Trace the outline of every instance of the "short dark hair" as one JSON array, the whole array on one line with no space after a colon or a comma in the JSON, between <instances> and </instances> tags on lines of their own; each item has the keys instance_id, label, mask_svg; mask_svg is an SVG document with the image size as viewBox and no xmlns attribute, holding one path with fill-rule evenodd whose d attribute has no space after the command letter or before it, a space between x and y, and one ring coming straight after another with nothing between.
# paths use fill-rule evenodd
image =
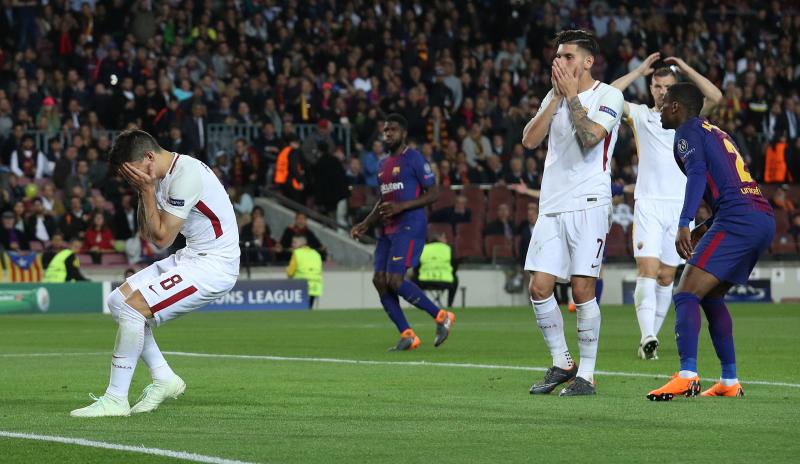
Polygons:
<instances>
[{"instance_id":1,"label":"short dark hair","mask_svg":"<svg viewBox=\"0 0 800 464\"><path fill-rule=\"evenodd\" d=\"M393 113L386 116L385 123L394 122L400 125L404 129L408 129L408 123L405 117L398 113Z\"/></svg>"},{"instance_id":2,"label":"short dark hair","mask_svg":"<svg viewBox=\"0 0 800 464\"><path fill-rule=\"evenodd\" d=\"M653 73L653 77L662 77L671 76L677 81L679 80L676 72L672 68L668 66L664 66L656 69Z\"/></svg>"},{"instance_id":3,"label":"short dark hair","mask_svg":"<svg viewBox=\"0 0 800 464\"><path fill-rule=\"evenodd\" d=\"M670 86L666 95L671 99L678 102L685 107L690 117L698 115L703 107L704 102L704 98L703 94L697 86L688 82L681 82Z\"/></svg>"},{"instance_id":4,"label":"short dark hair","mask_svg":"<svg viewBox=\"0 0 800 464\"><path fill-rule=\"evenodd\" d=\"M109 153L109 168L112 173L116 173L123 163L128 162L135 162L143 159L146 152L151 152L155 153L162 150L155 138L147 132L137 129L128 129L120 133L116 138L112 148Z\"/></svg>"},{"instance_id":5,"label":"short dark hair","mask_svg":"<svg viewBox=\"0 0 800 464\"><path fill-rule=\"evenodd\" d=\"M596 37L592 32L584 30L565 30L556 34L555 41L556 45L567 44L573 44L587 51L590 55L595 56L599 50L599 46Z\"/></svg>"}]
</instances>

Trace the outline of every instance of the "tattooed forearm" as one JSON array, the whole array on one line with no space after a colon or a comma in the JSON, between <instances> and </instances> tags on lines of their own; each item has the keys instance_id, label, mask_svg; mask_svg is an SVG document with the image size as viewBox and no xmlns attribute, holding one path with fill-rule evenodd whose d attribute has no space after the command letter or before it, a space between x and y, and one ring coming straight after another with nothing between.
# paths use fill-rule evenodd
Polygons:
<instances>
[{"instance_id":1,"label":"tattooed forearm","mask_svg":"<svg viewBox=\"0 0 800 464\"><path fill-rule=\"evenodd\" d=\"M582 105L578 96L573 96L568 102L573 121L576 131L576 135L581 146L584 149L592 147L598 143L602 137L600 137L593 131L597 124L589 119L586 111Z\"/></svg>"},{"instance_id":2,"label":"tattooed forearm","mask_svg":"<svg viewBox=\"0 0 800 464\"><path fill-rule=\"evenodd\" d=\"M141 196L139 196L138 206L137 211L137 219L139 230L143 238L149 240L148 230L146 226L146 214L144 205Z\"/></svg>"}]
</instances>

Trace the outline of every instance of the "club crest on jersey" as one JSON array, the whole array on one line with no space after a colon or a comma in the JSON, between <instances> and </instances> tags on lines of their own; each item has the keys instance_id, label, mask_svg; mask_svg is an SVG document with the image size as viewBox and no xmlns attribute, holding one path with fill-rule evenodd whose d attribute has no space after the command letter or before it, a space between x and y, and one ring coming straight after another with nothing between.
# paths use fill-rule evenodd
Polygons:
<instances>
[{"instance_id":1,"label":"club crest on jersey","mask_svg":"<svg viewBox=\"0 0 800 464\"><path fill-rule=\"evenodd\" d=\"M185 204L185 200L181 199L177 199L170 197L168 199L168 203L173 206L178 207L183 207Z\"/></svg>"},{"instance_id":2,"label":"club crest on jersey","mask_svg":"<svg viewBox=\"0 0 800 464\"><path fill-rule=\"evenodd\" d=\"M392 170L392 175L395 176L400 175L400 167L398 166L394 166Z\"/></svg>"},{"instance_id":3,"label":"club crest on jersey","mask_svg":"<svg viewBox=\"0 0 800 464\"><path fill-rule=\"evenodd\" d=\"M678 151L681 153L685 154L688 150L688 143L686 139L680 139L678 142Z\"/></svg>"},{"instance_id":4,"label":"club crest on jersey","mask_svg":"<svg viewBox=\"0 0 800 464\"><path fill-rule=\"evenodd\" d=\"M604 112L610 115L615 118L617 117L617 112L610 108L606 106L600 106L599 109L599 111Z\"/></svg>"}]
</instances>

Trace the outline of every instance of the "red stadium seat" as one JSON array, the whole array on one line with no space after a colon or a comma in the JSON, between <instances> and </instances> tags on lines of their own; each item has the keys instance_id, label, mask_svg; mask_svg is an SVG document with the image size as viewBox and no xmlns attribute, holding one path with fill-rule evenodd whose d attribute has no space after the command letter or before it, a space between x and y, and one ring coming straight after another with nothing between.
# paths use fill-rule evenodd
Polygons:
<instances>
[{"instance_id":1,"label":"red stadium seat","mask_svg":"<svg viewBox=\"0 0 800 464\"><path fill-rule=\"evenodd\" d=\"M788 213L784 210L778 209L774 209L774 216L776 227L776 231L775 233L776 237L780 235L788 232L790 225Z\"/></svg>"},{"instance_id":2,"label":"red stadium seat","mask_svg":"<svg viewBox=\"0 0 800 464\"><path fill-rule=\"evenodd\" d=\"M476 186L467 186L461 191L468 198L468 206L472 212L473 218L478 217L482 220L485 216L486 205L487 203L486 196L483 190Z\"/></svg>"},{"instance_id":3,"label":"red stadium seat","mask_svg":"<svg viewBox=\"0 0 800 464\"><path fill-rule=\"evenodd\" d=\"M527 219L527 209L529 204L535 200L525 195L517 195L516 197L514 211L514 223L518 224Z\"/></svg>"},{"instance_id":4,"label":"red stadium seat","mask_svg":"<svg viewBox=\"0 0 800 464\"><path fill-rule=\"evenodd\" d=\"M103 253L101 259L101 264L104 266L112 266L127 265L128 261L126 255L122 253Z\"/></svg>"},{"instance_id":5,"label":"red stadium seat","mask_svg":"<svg viewBox=\"0 0 800 464\"><path fill-rule=\"evenodd\" d=\"M455 251L457 259L470 258L483 258L483 244L481 230L477 228L473 228L466 224L458 224L456 228L457 232L455 243Z\"/></svg>"},{"instance_id":6,"label":"red stadium seat","mask_svg":"<svg viewBox=\"0 0 800 464\"><path fill-rule=\"evenodd\" d=\"M626 233L622 226L617 223L613 223L608 233L606 247L606 257L615 258L628 256L626 242L627 242Z\"/></svg>"},{"instance_id":7,"label":"red stadium seat","mask_svg":"<svg viewBox=\"0 0 800 464\"><path fill-rule=\"evenodd\" d=\"M435 201L431 207L431 210L434 211L444 208L452 207L455 203L456 194L451 188L447 187L441 187L436 201Z\"/></svg>"},{"instance_id":8,"label":"red stadium seat","mask_svg":"<svg viewBox=\"0 0 800 464\"><path fill-rule=\"evenodd\" d=\"M776 235L772 243L770 251L773 256L781 256L794 255L798 254L798 246L795 237L787 233L777 234Z\"/></svg>"},{"instance_id":9,"label":"red stadium seat","mask_svg":"<svg viewBox=\"0 0 800 464\"><path fill-rule=\"evenodd\" d=\"M495 186L490 189L489 194L489 202L488 207L491 209L496 209L499 205L504 203L508 205L513 211L514 203L514 196L511 190L506 186Z\"/></svg>"},{"instance_id":10,"label":"red stadium seat","mask_svg":"<svg viewBox=\"0 0 800 464\"><path fill-rule=\"evenodd\" d=\"M502 235L489 235L484 238L484 245L486 256L495 261L499 258L510 259L514 257L514 241Z\"/></svg>"},{"instance_id":11,"label":"red stadium seat","mask_svg":"<svg viewBox=\"0 0 800 464\"><path fill-rule=\"evenodd\" d=\"M366 186L353 186L350 191L350 196L348 199L348 208L352 210L357 210L365 207L367 199L367 192L370 188Z\"/></svg>"}]
</instances>

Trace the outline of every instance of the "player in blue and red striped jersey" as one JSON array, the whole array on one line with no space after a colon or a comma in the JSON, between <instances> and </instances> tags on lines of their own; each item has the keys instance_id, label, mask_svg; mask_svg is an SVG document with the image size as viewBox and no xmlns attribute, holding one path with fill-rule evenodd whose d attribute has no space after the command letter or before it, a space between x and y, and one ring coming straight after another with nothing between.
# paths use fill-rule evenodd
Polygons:
<instances>
[{"instance_id":1,"label":"player in blue and red striped jersey","mask_svg":"<svg viewBox=\"0 0 800 464\"><path fill-rule=\"evenodd\" d=\"M352 228L351 234L353 238L358 238L380 220L383 224L383 233L376 246L373 282L379 294L382 306L401 334L401 338L393 350L400 351L417 349L421 340L411 328L400 307L399 297L427 312L435 319L437 326L434 346L438 347L447 339L455 319L453 313L437 307L418 286L405 278L407 269L418 265L420 256L426 241L427 219L424 208L435 201L438 194L434 173L422 154L407 145L407 121L400 114L391 114L386 118L383 129L384 141L390 155L380 160L378 166L378 181L382 197L367 218Z\"/></svg>"},{"instance_id":2,"label":"player in blue and red striped jersey","mask_svg":"<svg viewBox=\"0 0 800 464\"><path fill-rule=\"evenodd\" d=\"M743 390L737 379L731 316L723 298L732 284L745 284L760 255L771 244L775 229L773 210L752 178L735 144L728 134L698 115L703 105L703 94L695 85L681 82L670 87L665 97L661 118L663 129L675 129L674 155L679 166L687 176L686 192L675 245L679 254L688 261L673 299L676 307L676 337L681 366L680 371L666 385L649 393L646 398L657 401L670 400L676 395L695 396L700 392L700 380L697 373L698 338L701 324L700 307L705 312L713 345L721 363L722 373L719 381L700 395L705 396L743 396ZM690 232L688 227L704 196L712 211L711 218Z\"/></svg>"}]
</instances>

